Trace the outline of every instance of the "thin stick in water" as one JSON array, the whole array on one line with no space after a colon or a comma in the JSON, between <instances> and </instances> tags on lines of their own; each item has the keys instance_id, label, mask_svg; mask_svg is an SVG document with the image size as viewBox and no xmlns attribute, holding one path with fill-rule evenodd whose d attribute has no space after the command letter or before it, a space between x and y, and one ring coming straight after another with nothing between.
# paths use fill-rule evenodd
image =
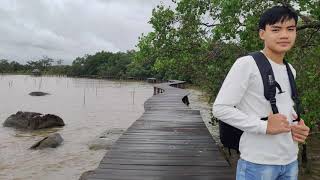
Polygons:
<instances>
[{"instance_id":1,"label":"thin stick in water","mask_svg":"<svg viewBox=\"0 0 320 180\"><path fill-rule=\"evenodd\" d=\"M83 104L86 104L86 100L85 95L86 97L85 91L85 87L84 89L84 93L83 100Z\"/></svg>"}]
</instances>

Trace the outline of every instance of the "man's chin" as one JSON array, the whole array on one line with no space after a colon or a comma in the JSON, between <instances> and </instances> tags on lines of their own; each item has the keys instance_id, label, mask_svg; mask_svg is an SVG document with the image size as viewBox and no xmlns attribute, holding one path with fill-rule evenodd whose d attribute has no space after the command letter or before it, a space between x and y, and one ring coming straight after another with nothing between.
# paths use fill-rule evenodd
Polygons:
<instances>
[{"instance_id":1,"label":"man's chin","mask_svg":"<svg viewBox=\"0 0 320 180\"><path fill-rule=\"evenodd\" d=\"M281 47L277 49L276 52L280 54L286 53L292 48L290 47Z\"/></svg>"}]
</instances>

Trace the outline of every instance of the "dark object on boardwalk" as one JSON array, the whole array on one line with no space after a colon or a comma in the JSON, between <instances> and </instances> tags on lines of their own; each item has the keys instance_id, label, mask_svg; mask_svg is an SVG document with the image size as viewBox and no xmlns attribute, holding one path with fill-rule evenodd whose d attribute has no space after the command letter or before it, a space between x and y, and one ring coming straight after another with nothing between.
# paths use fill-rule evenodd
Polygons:
<instances>
[{"instance_id":1,"label":"dark object on boardwalk","mask_svg":"<svg viewBox=\"0 0 320 180\"><path fill-rule=\"evenodd\" d=\"M264 89L264 94L265 98L269 101L274 115L278 113L278 109L276 105L276 89L278 89L280 95L283 92L279 84L275 80L274 74L271 65L268 60L262 52L255 52L250 54L254 59L257 65L263 81ZM239 153L239 142L243 131L227 124L219 120L219 130L221 143L226 147L229 148L229 154L231 149L236 149ZM292 99L295 103L295 109L297 113L298 117L295 121L300 121L300 103L297 92L295 81L290 67L288 63L284 61L287 71L289 79L291 90L291 95ZM269 117L265 117L260 119L266 121Z\"/></svg>"},{"instance_id":2,"label":"dark object on boardwalk","mask_svg":"<svg viewBox=\"0 0 320 180\"><path fill-rule=\"evenodd\" d=\"M190 103L188 97L189 96L184 96L182 100L183 103L187 105L191 104Z\"/></svg>"},{"instance_id":3,"label":"dark object on boardwalk","mask_svg":"<svg viewBox=\"0 0 320 180\"><path fill-rule=\"evenodd\" d=\"M36 76L40 76L41 75L41 71L38 69L33 69L32 71L32 75Z\"/></svg>"},{"instance_id":4,"label":"dark object on boardwalk","mask_svg":"<svg viewBox=\"0 0 320 180\"><path fill-rule=\"evenodd\" d=\"M63 120L59 117L55 115L49 114L44 115L40 113L32 112L25 112L19 111L15 114L14 114L7 118L3 125L3 126L8 127L12 127L22 129L34 130L38 129L55 127L59 126L63 126L65 125Z\"/></svg>"},{"instance_id":5,"label":"dark object on boardwalk","mask_svg":"<svg viewBox=\"0 0 320 180\"><path fill-rule=\"evenodd\" d=\"M42 96L49 95L49 93L42 92L38 91L33 92L29 93L30 96Z\"/></svg>"},{"instance_id":6,"label":"dark object on boardwalk","mask_svg":"<svg viewBox=\"0 0 320 180\"><path fill-rule=\"evenodd\" d=\"M63 141L63 139L59 133L56 133L52 134L47 137L46 137L38 142L31 146L30 149L36 149L51 148L55 148L59 146Z\"/></svg>"}]
</instances>

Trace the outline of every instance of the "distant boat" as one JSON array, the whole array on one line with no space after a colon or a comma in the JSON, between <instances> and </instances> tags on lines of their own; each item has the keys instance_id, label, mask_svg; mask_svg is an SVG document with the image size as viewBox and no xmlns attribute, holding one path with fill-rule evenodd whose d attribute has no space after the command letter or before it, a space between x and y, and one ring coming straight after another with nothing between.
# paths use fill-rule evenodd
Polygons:
<instances>
[{"instance_id":1,"label":"distant boat","mask_svg":"<svg viewBox=\"0 0 320 180\"><path fill-rule=\"evenodd\" d=\"M40 76L41 75L41 71L38 69L33 69L32 71L32 75L36 76Z\"/></svg>"}]
</instances>

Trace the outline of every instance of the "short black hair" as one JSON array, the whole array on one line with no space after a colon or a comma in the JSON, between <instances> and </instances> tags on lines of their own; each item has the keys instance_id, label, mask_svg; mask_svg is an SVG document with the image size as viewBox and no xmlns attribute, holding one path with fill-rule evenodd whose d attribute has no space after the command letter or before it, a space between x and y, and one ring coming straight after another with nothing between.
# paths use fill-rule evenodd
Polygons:
<instances>
[{"instance_id":1,"label":"short black hair","mask_svg":"<svg viewBox=\"0 0 320 180\"><path fill-rule=\"evenodd\" d=\"M266 26L267 25L271 25L275 24L279 22L283 23L285 21L289 20L294 19L296 24L297 24L298 18L298 16L296 12L291 8L284 6L275 6L269 9L268 9L261 15L259 23L259 30L261 29L265 30Z\"/></svg>"}]
</instances>

